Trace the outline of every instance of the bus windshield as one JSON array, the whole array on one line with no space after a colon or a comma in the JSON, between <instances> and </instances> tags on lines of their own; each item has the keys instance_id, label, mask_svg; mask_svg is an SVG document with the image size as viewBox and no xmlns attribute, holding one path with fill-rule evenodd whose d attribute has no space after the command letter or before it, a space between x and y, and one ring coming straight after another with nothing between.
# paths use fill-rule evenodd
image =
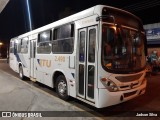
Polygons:
<instances>
[{"instance_id":1,"label":"bus windshield","mask_svg":"<svg viewBox=\"0 0 160 120\"><path fill-rule=\"evenodd\" d=\"M120 27L103 24L102 29L102 64L105 69L108 70L118 73L125 72L134 72L138 71L144 68L145 64L145 58L144 41L145 37L143 32L136 29L133 29L129 27Z\"/></svg>"}]
</instances>

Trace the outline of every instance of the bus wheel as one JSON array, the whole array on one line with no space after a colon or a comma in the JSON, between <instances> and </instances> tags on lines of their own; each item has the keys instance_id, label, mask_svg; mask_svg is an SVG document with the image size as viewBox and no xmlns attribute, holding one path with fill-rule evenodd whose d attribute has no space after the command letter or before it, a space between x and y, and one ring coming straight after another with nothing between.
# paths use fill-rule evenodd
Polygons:
<instances>
[{"instance_id":1,"label":"bus wheel","mask_svg":"<svg viewBox=\"0 0 160 120\"><path fill-rule=\"evenodd\" d=\"M19 68L19 75L20 79L24 80L22 79L24 79L23 69L21 65Z\"/></svg>"},{"instance_id":2,"label":"bus wheel","mask_svg":"<svg viewBox=\"0 0 160 120\"><path fill-rule=\"evenodd\" d=\"M68 97L67 83L65 77L62 75L61 75L57 77L56 84L56 91L59 97L64 100L68 100L69 96Z\"/></svg>"}]
</instances>

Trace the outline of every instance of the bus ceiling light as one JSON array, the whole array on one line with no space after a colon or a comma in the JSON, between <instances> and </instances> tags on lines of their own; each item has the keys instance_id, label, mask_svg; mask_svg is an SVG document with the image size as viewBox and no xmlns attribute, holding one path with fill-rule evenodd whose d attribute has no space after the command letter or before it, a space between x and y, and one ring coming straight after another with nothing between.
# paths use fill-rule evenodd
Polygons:
<instances>
[{"instance_id":1,"label":"bus ceiling light","mask_svg":"<svg viewBox=\"0 0 160 120\"><path fill-rule=\"evenodd\" d=\"M118 91L118 87L117 86L114 82L106 78L101 78L102 83L104 84L107 89L111 92L115 92Z\"/></svg>"}]
</instances>

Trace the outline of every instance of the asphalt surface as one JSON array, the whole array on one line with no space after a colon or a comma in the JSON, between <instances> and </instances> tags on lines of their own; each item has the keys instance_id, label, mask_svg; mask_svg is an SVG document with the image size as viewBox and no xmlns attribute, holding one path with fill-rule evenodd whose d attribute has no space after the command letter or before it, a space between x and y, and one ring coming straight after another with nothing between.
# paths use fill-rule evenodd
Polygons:
<instances>
[{"instance_id":1,"label":"asphalt surface","mask_svg":"<svg viewBox=\"0 0 160 120\"><path fill-rule=\"evenodd\" d=\"M73 98L66 102L58 98L57 97L55 90L36 82L35 83L27 79L23 81L18 78L18 74L11 70L5 60L0 60L0 111L6 110L7 111L17 110L20 111L75 111L84 111L81 113L85 113L85 115L81 117L80 117L79 113L75 113L74 117L64 117L61 119L75 119L73 118L80 119L112 119L110 120L124 119L128 120L135 119L155 119L155 120L160 118L160 94L159 96L160 88L160 75L158 74L153 74L149 76L147 76L147 82L148 80L147 86L146 93L143 95L131 100L124 103L105 108L99 109L97 109L91 106ZM149 117L136 117L137 114L148 114ZM151 114L152 115L159 116L157 117L151 117ZM60 119L61 117L60 116L55 119ZM50 117L46 119L54 119ZM25 120L27 119L29 118L25 118ZM13 97L16 96L18 97ZM6 101L8 100L9 102ZM75 116L77 115L78 117Z\"/></svg>"}]
</instances>

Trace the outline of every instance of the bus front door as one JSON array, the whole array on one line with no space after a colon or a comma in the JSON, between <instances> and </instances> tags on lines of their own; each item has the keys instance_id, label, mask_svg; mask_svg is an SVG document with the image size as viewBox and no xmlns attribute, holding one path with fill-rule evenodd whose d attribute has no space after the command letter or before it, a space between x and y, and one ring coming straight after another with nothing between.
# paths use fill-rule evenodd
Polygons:
<instances>
[{"instance_id":1,"label":"bus front door","mask_svg":"<svg viewBox=\"0 0 160 120\"><path fill-rule=\"evenodd\" d=\"M96 68L95 64L97 60L97 51L96 53L97 45L97 26L91 26L93 27L89 27L81 29L78 31L79 35L78 37L79 39L79 45L78 43L79 49L79 56L78 73L78 97L88 100L92 102L95 102L95 82L96 74L95 74L97 67Z\"/></svg>"}]
</instances>

